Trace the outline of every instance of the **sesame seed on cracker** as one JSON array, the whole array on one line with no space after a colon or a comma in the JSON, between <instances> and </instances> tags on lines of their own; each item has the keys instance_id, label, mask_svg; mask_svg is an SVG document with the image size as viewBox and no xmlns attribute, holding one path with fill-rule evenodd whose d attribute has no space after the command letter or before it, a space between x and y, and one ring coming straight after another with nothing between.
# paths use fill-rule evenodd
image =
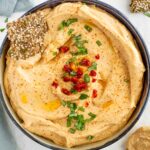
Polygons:
<instances>
[{"instance_id":1,"label":"sesame seed on cracker","mask_svg":"<svg viewBox=\"0 0 150 150\"><path fill-rule=\"evenodd\" d=\"M39 12L34 13L19 19L18 20L7 24L8 32L8 38L10 41L10 47L8 51L8 56L12 57L16 59L26 59L38 53L43 53L44 49L44 36L47 31L47 26L44 13L41 11L37 11Z\"/></svg>"}]
</instances>

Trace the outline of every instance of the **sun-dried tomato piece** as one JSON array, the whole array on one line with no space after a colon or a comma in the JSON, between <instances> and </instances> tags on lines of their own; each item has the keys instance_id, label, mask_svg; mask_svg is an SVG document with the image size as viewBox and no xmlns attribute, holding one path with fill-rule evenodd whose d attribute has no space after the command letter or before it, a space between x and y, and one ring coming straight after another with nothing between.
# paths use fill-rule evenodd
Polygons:
<instances>
[{"instance_id":1,"label":"sun-dried tomato piece","mask_svg":"<svg viewBox=\"0 0 150 150\"><path fill-rule=\"evenodd\" d=\"M64 88L62 88L61 91L66 95L70 95L71 93L68 89Z\"/></svg>"},{"instance_id":2,"label":"sun-dried tomato piece","mask_svg":"<svg viewBox=\"0 0 150 150\"><path fill-rule=\"evenodd\" d=\"M91 67L91 63L89 59L85 58L83 58L80 63L81 65L89 67L90 65Z\"/></svg>"},{"instance_id":3,"label":"sun-dried tomato piece","mask_svg":"<svg viewBox=\"0 0 150 150\"><path fill-rule=\"evenodd\" d=\"M69 82L71 79L70 78L65 76L66 77L63 77L64 82Z\"/></svg>"},{"instance_id":4,"label":"sun-dried tomato piece","mask_svg":"<svg viewBox=\"0 0 150 150\"><path fill-rule=\"evenodd\" d=\"M75 85L77 83L79 79L76 77L72 77L71 79L71 83L72 81Z\"/></svg>"},{"instance_id":5,"label":"sun-dried tomato piece","mask_svg":"<svg viewBox=\"0 0 150 150\"><path fill-rule=\"evenodd\" d=\"M58 82L57 81L53 81L52 86L56 88L58 87Z\"/></svg>"},{"instance_id":6,"label":"sun-dried tomato piece","mask_svg":"<svg viewBox=\"0 0 150 150\"><path fill-rule=\"evenodd\" d=\"M67 46L61 46L59 49L60 52L67 53L65 52L69 51L69 47Z\"/></svg>"},{"instance_id":7,"label":"sun-dried tomato piece","mask_svg":"<svg viewBox=\"0 0 150 150\"><path fill-rule=\"evenodd\" d=\"M65 64L63 68L64 71L69 73L70 72L72 71L69 65Z\"/></svg>"},{"instance_id":8,"label":"sun-dried tomato piece","mask_svg":"<svg viewBox=\"0 0 150 150\"><path fill-rule=\"evenodd\" d=\"M86 108L87 107L89 106L89 102L85 102L84 104Z\"/></svg>"},{"instance_id":9,"label":"sun-dried tomato piece","mask_svg":"<svg viewBox=\"0 0 150 150\"><path fill-rule=\"evenodd\" d=\"M89 75L92 76L96 76L96 71L95 70L91 70Z\"/></svg>"},{"instance_id":10,"label":"sun-dried tomato piece","mask_svg":"<svg viewBox=\"0 0 150 150\"><path fill-rule=\"evenodd\" d=\"M92 82L96 82L96 79L94 78L93 77Z\"/></svg>"},{"instance_id":11,"label":"sun-dried tomato piece","mask_svg":"<svg viewBox=\"0 0 150 150\"><path fill-rule=\"evenodd\" d=\"M92 98L96 98L97 96L97 91L98 90L94 89L92 94Z\"/></svg>"},{"instance_id":12,"label":"sun-dried tomato piece","mask_svg":"<svg viewBox=\"0 0 150 150\"><path fill-rule=\"evenodd\" d=\"M100 59L100 55L98 53L95 57L96 59Z\"/></svg>"},{"instance_id":13,"label":"sun-dried tomato piece","mask_svg":"<svg viewBox=\"0 0 150 150\"><path fill-rule=\"evenodd\" d=\"M78 92L82 92L80 91L87 89L87 83L83 82L78 82L74 87L74 89L78 91Z\"/></svg>"},{"instance_id":14,"label":"sun-dried tomato piece","mask_svg":"<svg viewBox=\"0 0 150 150\"><path fill-rule=\"evenodd\" d=\"M83 73L83 72L82 68L78 68L77 71L77 77L80 78L82 77Z\"/></svg>"}]
</instances>

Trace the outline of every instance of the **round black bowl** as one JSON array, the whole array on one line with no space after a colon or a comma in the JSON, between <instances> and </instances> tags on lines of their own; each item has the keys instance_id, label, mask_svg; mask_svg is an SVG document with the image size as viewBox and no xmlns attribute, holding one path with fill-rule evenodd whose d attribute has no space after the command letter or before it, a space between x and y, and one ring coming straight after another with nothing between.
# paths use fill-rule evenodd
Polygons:
<instances>
[{"instance_id":1,"label":"round black bowl","mask_svg":"<svg viewBox=\"0 0 150 150\"><path fill-rule=\"evenodd\" d=\"M125 135L134 125L142 114L146 104L149 92L150 80L150 72L149 65L150 63L147 49L142 38L136 30L123 14L121 13L117 10L109 5L99 1L95 0L89 1L91 0L83 0L81 1L90 5L95 5L111 14L115 17L126 26L133 36L139 48L144 64L146 68L146 72L144 74L144 79L143 90L138 104L130 119L124 128L114 135L114 136L102 141L90 144L88 144L76 147L70 149L79 149L77 150L84 149L100 149L106 147L115 142ZM29 132L23 128L22 127L19 120L13 110L6 95L3 83L3 78L5 67L5 55L7 51L9 46L9 42L6 36L3 42L2 46L0 50L1 58L0 62L1 62L0 70L1 68L0 76L1 84L0 97L4 108L8 115L14 123L23 133L34 141L45 147L52 149L64 149L66 148L57 145L45 139L35 135ZM47 1L33 8L23 15L27 15L41 9L48 8L48 7L52 8L61 3L68 2L77 2L80 0L63 0L65 1L59 0L50 0L52 1Z\"/></svg>"}]
</instances>

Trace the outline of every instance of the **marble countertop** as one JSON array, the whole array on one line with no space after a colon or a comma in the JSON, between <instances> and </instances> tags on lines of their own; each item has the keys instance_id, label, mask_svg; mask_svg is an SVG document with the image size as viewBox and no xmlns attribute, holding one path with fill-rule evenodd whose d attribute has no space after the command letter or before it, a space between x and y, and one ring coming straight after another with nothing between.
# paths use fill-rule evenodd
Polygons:
<instances>
[{"instance_id":1,"label":"marble countertop","mask_svg":"<svg viewBox=\"0 0 150 150\"><path fill-rule=\"evenodd\" d=\"M10 150L10 146L12 150L48 150L48 149L41 146L30 139L21 132L12 122L7 116L1 115L3 114L1 108L0 109L0 131L2 136L0 138L0 145L1 149L3 146L3 150ZM129 8L130 0L100 0L111 5L121 11L130 21L135 27L141 35L143 38L148 49L150 54L150 18L142 14L131 14L129 10ZM142 115L138 121L132 129L122 138L113 144L103 149L104 150L125 150L125 143L129 135L135 131L138 128L142 126L150 126L150 116L149 118L150 110L149 108L150 104L150 96L149 99L145 109ZM21 12L17 13L15 13L9 18L9 22L17 18L23 14L25 12ZM7 17L1 16L0 17L0 27L5 27L4 19ZM35 6L45 1L46 0L33 0L33 2L34 6ZM7 34L4 32L0 33L0 46L2 42L5 35ZM8 142L5 140L7 138Z\"/></svg>"}]
</instances>

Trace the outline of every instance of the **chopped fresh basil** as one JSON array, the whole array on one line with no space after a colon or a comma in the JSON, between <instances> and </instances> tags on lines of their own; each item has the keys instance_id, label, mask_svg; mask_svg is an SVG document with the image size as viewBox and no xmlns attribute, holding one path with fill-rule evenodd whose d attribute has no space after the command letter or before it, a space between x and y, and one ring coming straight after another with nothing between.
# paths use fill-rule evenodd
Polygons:
<instances>
[{"instance_id":1,"label":"chopped fresh basil","mask_svg":"<svg viewBox=\"0 0 150 150\"><path fill-rule=\"evenodd\" d=\"M3 32L5 29L6 28L0 28L0 32Z\"/></svg>"},{"instance_id":2,"label":"chopped fresh basil","mask_svg":"<svg viewBox=\"0 0 150 150\"><path fill-rule=\"evenodd\" d=\"M68 34L69 35L71 35L73 33L74 29L69 29Z\"/></svg>"},{"instance_id":3,"label":"chopped fresh basil","mask_svg":"<svg viewBox=\"0 0 150 150\"><path fill-rule=\"evenodd\" d=\"M52 53L54 57L55 56L57 55L57 52L54 52Z\"/></svg>"},{"instance_id":4,"label":"chopped fresh basil","mask_svg":"<svg viewBox=\"0 0 150 150\"><path fill-rule=\"evenodd\" d=\"M95 137L91 135L90 135L88 137L87 135L87 140L91 140Z\"/></svg>"},{"instance_id":5,"label":"chopped fresh basil","mask_svg":"<svg viewBox=\"0 0 150 150\"><path fill-rule=\"evenodd\" d=\"M95 118L97 116L91 112L87 114L89 115L89 116L93 118Z\"/></svg>"},{"instance_id":6,"label":"chopped fresh basil","mask_svg":"<svg viewBox=\"0 0 150 150\"><path fill-rule=\"evenodd\" d=\"M83 112L85 111L84 107L83 106L79 106L78 109L79 110Z\"/></svg>"},{"instance_id":7,"label":"chopped fresh basil","mask_svg":"<svg viewBox=\"0 0 150 150\"><path fill-rule=\"evenodd\" d=\"M88 53L87 49L84 45L85 43L89 43L88 42L87 40L81 40L81 35L76 35L78 36L73 36L74 43L78 49L78 51L74 53L71 54L76 55L86 55Z\"/></svg>"},{"instance_id":8,"label":"chopped fresh basil","mask_svg":"<svg viewBox=\"0 0 150 150\"><path fill-rule=\"evenodd\" d=\"M77 107L76 103L71 103L68 105L67 103L67 105L70 109L73 113L77 108Z\"/></svg>"},{"instance_id":9,"label":"chopped fresh basil","mask_svg":"<svg viewBox=\"0 0 150 150\"><path fill-rule=\"evenodd\" d=\"M61 101L62 105L65 106L66 106L67 102L66 104L66 101L62 100L64 101Z\"/></svg>"},{"instance_id":10,"label":"chopped fresh basil","mask_svg":"<svg viewBox=\"0 0 150 150\"><path fill-rule=\"evenodd\" d=\"M87 83L91 82L90 81L90 76L87 74L85 74L84 77L84 81Z\"/></svg>"},{"instance_id":11,"label":"chopped fresh basil","mask_svg":"<svg viewBox=\"0 0 150 150\"><path fill-rule=\"evenodd\" d=\"M74 57L70 58L67 62L68 63L75 62L76 61L76 57Z\"/></svg>"},{"instance_id":12,"label":"chopped fresh basil","mask_svg":"<svg viewBox=\"0 0 150 150\"><path fill-rule=\"evenodd\" d=\"M82 40L81 39L81 34L80 34L76 36L74 34L73 39L75 42Z\"/></svg>"},{"instance_id":13,"label":"chopped fresh basil","mask_svg":"<svg viewBox=\"0 0 150 150\"><path fill-rule=\"evenodd\" d=\"M78 56L80 53L82 55L86 55L88 53L86 48L85 47L81 47L79 48L78 49L78 54L77 52Z\"/></svg>"},{"instance_id":14,"label":"chopped fresh basil","mask_svg":"<svg viewBox=\"0 0 150 150\"><path fill-rule=\"evenodd\" d=\"M73 23L77 22L79 20L76 18L71 18L66 21L66 25L67 27Z\"/></svg>"},{"instance_id":15,"label":"chopped fresh basil","mask_svg":"<svg viewBox=\"0 0 150 150\"><path fill-rule=\"evenodd\" d=\"M99 47L100 46L103 44L98 40L97 39L96 43Z\"/></svg>"},{"instance_id":16,"label":"chopped fresh basil","mask_svg":"<svg viewBox=\"0 0 150 150\"><path fill-rule=\"evenodd\" d=\"M89 119L85 119L83 115L82 114L78 114L76 111L76 109L84 112L85 109L81 106L77 107L77 104L76 103L72 103L69 101L66 102L62 101L66 107L66 104L69 109L70 107L70 114L68 116L66 125L68 126L66 127L71 127L73 123L74 127L69 129L70 134L71 133L75 133L76 129L77 130L81 131L85 129L85 125L87 121L88 122L92 120L97 116L91 112L88 114L90 117Z\"/></svg>"},{"instance_id":17,"label":"chopped fresh basil","mask_svg":"<svg viewBox=\"0 0 150 150\"><path fill-rule=\"evenodd\" d=\"M89 97L87 96L89 95L82 93L79 98L79 99L83 100Z\"/></svg>"},{"instance_id":18,"label":"chopped fresh basil","mask_svg":"<svg viewBox=\"0 0 150 150\"><path fill-rule=\"evenodd\" d=\"M74 94L77 94L77 91L75 89L71 89L70 92Z\"/></svg>"},{"instance_id":19,"label":"chopped fresh basil","mask_svg":"<svg viewBox=\"0 0 150 150\"><path fill-rule=\"evenodd\" d=\"M84 28L89 32L93 31L92 30L92 29L89 25L85 25Z\"/></svg>"},{"instance_id":20,"label":"chopped fresh basil","mask_svg":"<svg viewBox=\"0 0 150 150\"><path fill-rule=\"evenodd\" d=\"M89 71L94 70L98 69L97 68L97 64L98 63L94 62L92 64L88 69Z\"/></svg>"},{"instance_id":21,"label":"chopped fresh basil","mask_svg":"<svg viewBox=\"0 0 150 150\"><path fill-rule=\"evenodd\" d=\"M146 12L148 13L144 13L145 16L150 17L150 13Z\"/></svg>"},{"instance_id":22,"label":"chopped fresh basil","mask_svg":"<svg viewBox=\"0 0 150 150\"><path fill-rule=\"evenodd\" d=\"M64 74L63 72L63 77L65 77L69 74L65 72Z\"/></svg>"},{"instance_id":23,"label":"chopped fresh basil","mask_svg":"<svg viewBox=\"0 0 150 150\"><path fill-rule=\"evenodd\" d=\"M71 71L70 74L72 76L76 76L77 73L75 71Z\"/></svg>"},{"instance_id":24,"label":"chopped fresh basil","mask_svg":"<svg viewBox=\"0 0 150 150\"><path fill-rule=\"evenodd\" d=\"M91 117L87 119L86 118L86 122L90 122L96 118L96 115L91 112L87 114Z\"/></svg>"},{"instance_id":25,"label":"chopped fresh basil","mask_svg":"<svg viewBox=\"0 0 150 150\"><path fill-rule=\"evenodd\" d=\"M65 28L63 27L67 27L72 24L78 21L78 19L76 18L71 18L67 20L63 20L60 25L59 24L58 30L61 30Z\"/></svg>"},{"instance_id":26,"label":"chopped fresh basil","mask_svg":"<svg viewBox=\"0 0 150 150\"><path fill-rule=\"evenodd\" d=\"M85 122L84 117L83 115L78 115L77 118L77 122L75 124L75 128L78 130L84 130L85 126Z\"/></svg>"},{"instance_id":27,"label":"chopped fresh basil","mask_svg":"<svg viewBox=\"0 0 150 150\"><path fill-rule=\"evenodd\" d=\"M72 119L71 118L67 118L67 127L70 127L71 125Z\"/></svg>"},{"instance_id":28,"label":"chopped fresh basil","mask_svg":"<svg viewBox=\"0 0 150 150\"><path fill-rule=\"evenodd\" d=\"M7 23L8 21L8 17L4 19L6 20L3 22Z\"/></svg>"},{"instance_id":29,"label":"chopped fresh basil","mask_svg":"<svg viewBox=\"0 0 150 150\"><path fill-rule=\"evenodd\" d=\"M70 127L69 132L73 134L76 132L76 129L72 128L71 129Z\"/></svg>"},{"instance_id":30,"label":"chopped fresh basil","mask_svg":"<svg viewBox=\"0 0 150 150\"><path fill-rule=\"evenodd\" d=\"M65 29L63 28L66 27L66 23L64 19L59 26L58 29L59 30Z\"/></svg>"},{"instance_id":31,"label":"chopped fresh basil","mask_svg":"<svg viewBox=\"0 0 150 150\"><path fill-rule=\"evenodd\" d=\"M74 113L70 113L69 116L69 118L76 118L77 116L77 114L73 112Z\"/></svg>"}]
</instances>

